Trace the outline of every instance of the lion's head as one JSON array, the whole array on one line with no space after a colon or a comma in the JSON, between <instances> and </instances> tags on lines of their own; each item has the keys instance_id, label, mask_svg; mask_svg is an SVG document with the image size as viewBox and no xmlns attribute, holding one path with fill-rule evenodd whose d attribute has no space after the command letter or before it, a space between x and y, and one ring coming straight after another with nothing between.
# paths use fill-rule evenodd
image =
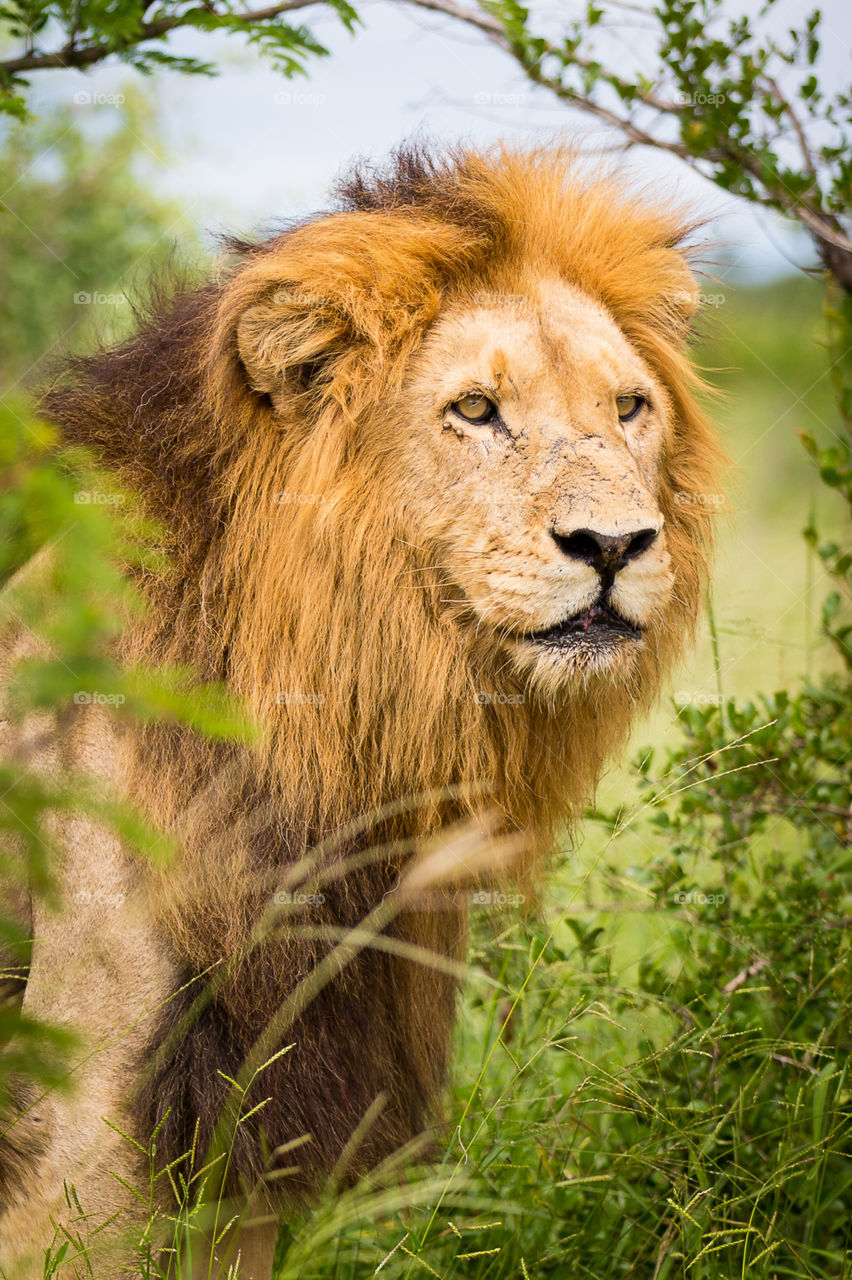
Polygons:
<instances>
[{"instance_id":1,"label":"lion's head","mask_svg":"<svg viewBox=\"0 0 852 1280\"><path fill-rule=\"evenodd\" d=\"M410 537L444 568L449 592L459 603L458 625L477 631L532 689L553 690L593 675L619 681L632 672L647 635L664 626L676 587L659 493L663 456L674 435L672 404L665 385L599 302L559 277L520 271L512 282L514 293L488 292L451 302L434 323L410 369L391 427L398 454L390 488L407 514Z\"/></svg>"},{"instance_id":2,"label":"lion's head","mask_svg":"<svg viewBox=\"0 0 852 1280\"><path fill-rule=\"evenodd\" d=\"M149 652L194 660L246 696L266 724L269 758L286 801L302 813L310 796L312 831L403 795L487 780L512 822L533 827L586 801L608 753L622 740L635 705L646 705L695 622L704 575L711 507L690 497L716 487L717 445L691 394L695 381L683 351L698 297L683 245L687 229L680 214L630 198L612 178L588 178L565 150L497 150L432 157L417 150L400 153L387 171L362 170L341 187L336 208L242 252L224 283L182 296L126 349L84 363L83 389L54 395L50 410L125 472L174 528L179 589L157 605Z\"/></svg>"}]
</instances>

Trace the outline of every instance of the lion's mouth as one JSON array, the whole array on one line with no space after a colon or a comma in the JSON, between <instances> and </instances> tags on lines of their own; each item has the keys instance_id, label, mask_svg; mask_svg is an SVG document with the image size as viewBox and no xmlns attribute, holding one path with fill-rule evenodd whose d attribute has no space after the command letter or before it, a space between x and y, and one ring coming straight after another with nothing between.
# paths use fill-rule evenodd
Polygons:
<instances>
[{"instance_id":1,"label":"lion's mouth","mask_svg":"<svg viewBox=\"0 0 852 1280\"><path fill-rule=\"evenodd\" d=\"M618 640L641 640L641 629L619 614L602 599L583 610L544 630L528 633L523 638L528 642L549 649L612 643Z\"/></svg>"}]
</instances>

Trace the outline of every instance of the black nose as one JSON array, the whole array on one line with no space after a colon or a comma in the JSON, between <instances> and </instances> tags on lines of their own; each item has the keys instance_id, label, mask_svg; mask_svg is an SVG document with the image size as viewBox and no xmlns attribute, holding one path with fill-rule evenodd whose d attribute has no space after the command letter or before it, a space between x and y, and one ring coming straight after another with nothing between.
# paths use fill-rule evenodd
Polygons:
<instances>
[{"instance_id":1,"label":"black nose","mask_svg":"<svg viewBox=\"0 0 852 1280\"><path fill-rule=\"evenodd\" d=\"M553 538L560 550L569 558L579 560L593 567L603 576L611 578L631 560L641 555L650 547L657 537L657 529L648 528L618 536L605 535L591 529L581 529L567 535L552 531Z\"/></svg>"}]
</instances>

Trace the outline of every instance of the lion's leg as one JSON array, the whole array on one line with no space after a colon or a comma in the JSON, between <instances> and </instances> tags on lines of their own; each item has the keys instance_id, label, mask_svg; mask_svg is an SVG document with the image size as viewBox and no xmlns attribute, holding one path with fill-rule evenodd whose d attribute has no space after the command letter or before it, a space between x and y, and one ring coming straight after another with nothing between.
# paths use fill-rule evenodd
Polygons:
<instances>
[{"instance_id":1,"label":"lion's leg","mask_svg":"<svg viewBox=\"0 0 852 1280\"><path fill-rule=\"evenodd\" d=\"M61 833L65 855L59 875L63 906L58 914L36 904L32 961L23 1007L27 1015L72 1029L81 1039L68 1058L68 1090L45 1093L28 1084L17 1091L18 1112L0 1145L0 1266L7 1279L34 1280L42 1275L44 1251L72 1238L61 1278L89 1274L73 1260L81 1248L91 1255L94 1274L101 1280L120 1275L116 1243L124 1232L138 1232L146 1216L144 1207L123 1182L146 1195L149 1177L143 1152L111 1128L108 1121L129 1133L126 1104L142 1069L152 1025L175 986L175 974L154 929L142 890L139 863L130 858L113 836L82 818L64 818ZM132 1134L144 1146L150 1135Z\"/></svg>"}]
</instances>

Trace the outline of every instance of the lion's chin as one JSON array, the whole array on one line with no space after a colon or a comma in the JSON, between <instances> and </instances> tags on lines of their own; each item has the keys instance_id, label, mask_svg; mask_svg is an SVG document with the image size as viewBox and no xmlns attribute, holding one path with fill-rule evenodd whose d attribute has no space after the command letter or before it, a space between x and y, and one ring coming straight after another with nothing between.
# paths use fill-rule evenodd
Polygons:
<instances>
[{"instance_id":1,"label":"lion's chin","mask_svg":"<svg viewBox=\"0 0 852 1280\"><path fill-rule=\"evenodd\" d=\"M575 637L560 644L546 644L526 639L514 640L510 642L514 664L530 683L550 689L598 677L614 680L622 679L633 672L637 658L644 646L641 635L635 638L616 636Z\"/></svg>"},{"instance_id":2,"label":"lion's chin","mask_svg":"<svg viewBox=\"0 0 852 1280\"><path fill-rule=\"evenodd\" d=\"M631 672L643 647L642 631L639 627L616 612L606 602L598 601L580 613L546 629L510 638L509 643L515 664L531 683L552 687L597 677L615 679L622 678Z\"/></svg>"}]
</instances>

